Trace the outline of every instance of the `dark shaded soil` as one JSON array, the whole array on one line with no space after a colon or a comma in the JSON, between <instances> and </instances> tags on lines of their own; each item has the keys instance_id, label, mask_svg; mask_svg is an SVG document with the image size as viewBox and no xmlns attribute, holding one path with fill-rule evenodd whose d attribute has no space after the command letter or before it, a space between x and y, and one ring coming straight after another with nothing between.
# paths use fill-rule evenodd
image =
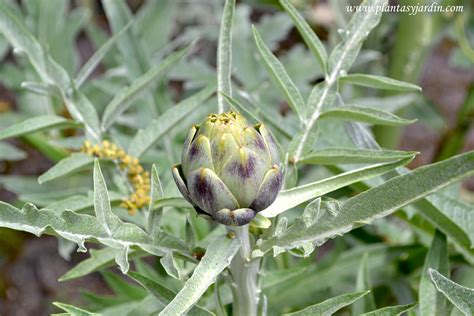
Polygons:
<instances>
[{"instance_id":1,"label":"dark shaded soil","mask_svg":"<svg viewBox=\"0 0 474 316\"><path fill-rule=\"evenodd\" d=\"M57 242L54 237L43 237L41 238L30 238L25 241L19 254L12 262L2 265L0 272L4 281L5 290L0 300L0 315L13 316L49 315L57 311L51 303L54 301L82 304L79 290L89 290L98 294L105 294L110 293L99 274L92 274L79 279L59 283L58 279L77 263L88 257L88 254L74 253L70 262L66 261L58 255Z\"/></svg>"}]
</instances>

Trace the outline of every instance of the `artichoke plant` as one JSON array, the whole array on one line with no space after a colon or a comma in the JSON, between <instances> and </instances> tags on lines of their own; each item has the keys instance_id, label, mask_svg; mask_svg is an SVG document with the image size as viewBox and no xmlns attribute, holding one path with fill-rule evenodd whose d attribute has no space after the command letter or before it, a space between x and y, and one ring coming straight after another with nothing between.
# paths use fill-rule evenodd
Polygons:
<instances>
[{"instance_id":1,"label":"artichoke plant","mask_svg":"<svg viewBox=\"0 0 474 316\"><path fill-rule=\"evenodd\" d=\"M182 164L173 166L173 177L181 193L194 207L198 214L226 225L233 226L240 226L249 223L256 215L260 211L268 207L275 199L282 185L282 172L278 149L275 141L264 125L260 123L254 126L248 124L244 117L234 111L220 114L210 114L200 126L193 126L189 132L182 151Z\"/></svg>"}]
</instances>

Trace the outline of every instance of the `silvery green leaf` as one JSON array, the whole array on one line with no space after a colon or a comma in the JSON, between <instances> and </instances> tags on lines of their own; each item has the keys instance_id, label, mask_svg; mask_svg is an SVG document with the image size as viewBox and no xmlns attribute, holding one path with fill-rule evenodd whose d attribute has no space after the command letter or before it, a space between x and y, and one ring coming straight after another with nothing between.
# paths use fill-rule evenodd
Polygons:
<instances>
[{"instance_id":1,"label":"silvery green leaf","mask_svg":"<svg viewBox=\"0 0 474 316\"><path fill-rule=\"evenodd\" d=\"M352 100L352 104L363 104L368 107L377 108L385 111L394 113L414 103L417 98L417 93L404 93L402 94L397 94L388 96L380 97L368 97L362 96Z\"/></svg>"},{"instance_id":2,"label":"silvery green leaf","mask_svg":"<svg viewBox=\"0 0 474 316\"><path fill-rule=\"evenodd\" d=\"M444 276L434 269L428 269L428 272L434 285L435 285L438 291L445 295L448 300L462 312L467 316L474 314L474 289L468 288L460 285L450 280Z\"/></svg>"},{"instance_id":3,"label":"silvery green leaf","mask_svg":"<svg viewBox=\"0 0 474 316\"><path fill-rule=\"evenodd\" d=\"M288 218L283 216L281 217L279 217L277 223L275 227L274 235L278 237L278 236L282 236L287 230L288 222Z\"/></svg>"},{"instance_id":4,"label":"silvery green leaf","mask_svg":"<svg viewBox=\"0 0 474 316\"><path fill-rule=\"evenodd\" d=\"M472 264L474 264L474 251L471 247L471 242L466 232L449 216L449 210L441 209L436 206L430 201L431 197L426 198L416 202L414 205L416 209L422 217L429 221L434 227L444 233L448 238L448 239L463 256L466 260Z\"/></svg>"},{"instance_id":5,"label":"silvery green leaf","mask_svg":"<svg viewBox=\"0 0 474 316\"><path fill-rule=\"evenodd\" d=\"M320 211L321 203L321 199L320 197L307 204L301 216L301 219L303 223L306 227L309 227L313 225L318 219L318 214Z\"/></svg>"},{"instance_id":6,"label":"silvery green leaf","mask_svg":"<svg viewBox=\"0 0 474 316\"><path fill-rule=\"evenodd\" d=\"M319 221L323 221L327 217L337 217L341 207L339 202L334 199L325 197L324 199L318 198L308 204L301 215L302 216L296 218L294 223L291 228L293 230L306 230ZM318 243L310 240L306 240L295 244L291 250L293 255L300 256L302 251L303 257L307 257L314 251L315 247L319 245ZM273 247L274 253L276 249L280 252L284 252L286 248L277 246Z\"/></svg>"},{"instance_id":7,"label":"silvery green leaf","mask_svg":"<svg viewBox=\"0 0 474 316\"><path fill-rule=\"evenodd\" d=\"M155 164L153 164L151 172L151 182L150 203L148 208L147 229L148 233L152 236L158 236L160 227L162 212L162 207L154 207L155 202L163 198L163 191L161 183L157 169Z\"/></svg>"},{"instance_id":8,"label":"silvery green leaf","mask_svg":"<svg viewBox=\"0 0 474 316\"><path fill-rule=\"evenodd\" d=\"M102 310L105 315L123 316L136 315L150 315L155 314L164 307L164 304L162 303L151 294L141 300L131 301L110 307Z\"/></svg>"},{"instance_id":9,"label":"silvery green leaf","mask_svg":"<svg viewBox=\"0 0 474 316\"><path fill-rule=\"evenodd\" d=\"M102 45L84 64L78 72L75 79L75 83L77 88L81 87L101 61L103 58L111 49L116 43L119 38L129 29L132 24L129 22L122 30L115 34Z\"/></svg>"},{"instance_id":10,"label":"silvery green leaf","mask_svg":"<svg viewBox=\"0 0 474 316\"><path fill-rule=\"evenodd\" d=\"M42 203L46 205L43 209L49 210L59 215L67 210L69 211L80 212L89 210L93 208L93 196L89 195L71 195L76 192L69 192L66 194L64 194L64 198L57 197L52 201L47 202L49 203ZM122 199L122 195L114 192L110 192L111 202L120 202ZM35 199L29 199L29 198L24 200L31 201Z\"/></svg>"},{"instance_id":11,"label":"silvery green leaf","mask_svg":"<svg viewBox=\"0 0 474 316\"><path fill-rule=\"evenodd\" d=\"M289 251L293 256L306 258L310 256L313 252L317 245L318 244L309 241L305 241L305 242L300 243L296 248ZM280 248L284 251L285 251L285 248Z\"/></svg>"},{"instance_id":12,"label":"silvery green leaf","mask_svg":"<svg viewBox=\"0 0 474 316\"><path fill-rule=\"evenodd\" d=\"M328 74L323 82L317 84L311 93L306 106L309 114L304 126L301 142L294 154L297 161L302 154L306 141L310 139L310 135L316 122L320 115L322 110L333 104L336 97L338 78L346 75L357 55L359 51L363 41L374 27L379 23L382 12L377 12L375 9L368 12L361 10L354 14L348 26L347 30L343 30L344 34L344 41L337 45L332 52L328 61ZM380 7L386 4L388 0L366 0L360 5L374 7Z\"/></svg>"},{"instance_id":13,"label":"silvery green leaf","mask_svg":"<svg viewBox=\"0 0 474 316\"><path fill-rule=\"evenodd\" d=\"M133 26L128 30L117 41L117 45L124 62L127 68L130 78L137 78L148 70L148 63L149 57L146 53L141 44ZM120 32L133 18L132 13L125 0L102 0L101 2L109 23L114 34Z\"/></svg>"},{"instance_id":14,"label":"silvery green leaf","mask_svg":"<svg viewBox=\"0 0 474 316\"><path fill-rule=\"evenodd\" d=\"M121 223L121 220L111 210L109 194L107 188L105 180L103 176L100 168L99 161L95 158L94 165L93 179L94 185L94 208L96 216L100 223L108 234L110 236Z\"/></svg>"},{"instance_id":15,"label":"silvery green leaf","mask_svg":"<svg viewBox=\"0 0 474 316\"><path fill-rule=\"evenodd\" d=\"M194 249L196 244L196 234L193 226L191 220L191 216L188 212L186 215L185 238L185 242L189 249Z\"/></svg>"},{"instance_id":16,"label":"silvery green leaf","mask_svg":"<svg viewBox=\"0 0 474 316\"><path fill-rule=\"evenodd\" d=\"M56 164L38 178L38 182L41 184L73 173L84 169L92 165L94 161L94 158L86 154L82 153L74 153L69 156L63 159Z\"/></svg>"},{"instance_id":17,"label":"silvery green leaf","mask_svg":"<svg viewBox=\"0 0 474 316\"><path fill-rule=\"evenodd\" d=\"M298 30L306 44L318 62L321 68L324 72L326 71L327 53L322 43L314 32L308 24L304 19L293 6L290 1L286 0L280 0L280 3L290 16L295 24Z\"/></svg>"},{"instance_id":18,"label":"silvery green leaf","mask_svg":"<svg viewBox=\"0 0 474 316\"><path fill-rule=\"evenodd\" d=\"M271 270L273 274L277 275L276 280L272 277L270 287L265 286L267 275L264 279L264 290L272 299L272 309L278 311L288 306L288 302L292 302L292 306L308 306L314 303L315 297L323 293L327 293L327 285L330 283L333 290L343 290L354 287L355 274L360 264L360 261L364 253L369 253L369 259L371 271L378 278L373 280L377 282L377 287L382 284L387 284L381 275L387 276L387 259L392 263L395 263L388 258L399 258L399 256L407 255L412 256L424 251L424 247L411 245L405 246L396 245L392 246L382 243L372 243L350 248L337 253L333 260L330 260L327 265L321 264L311 264L283 270ZM398 270L394 269L388 269L396 274ZM388 276L392 276L389 271Z\"/></svg>"},{"instance_id":19,"label":"silvery green leaf","mask_svg":"<svg viewBox=\"0 0 474 316\"><path fill-rule=\"evenodd\" d=\"M38 37L39 42L45 47L47 47L47 51L63 66L68 73L72 73L78 66L80 61L80 57L75 42L79 33L91 19L91 11L81 6L70 7L67 2L54 1L47 1L38 5L36 14L31 12L31 7L26 9L24 17L30 28ZM36 28L30 27L37 24ZM27 6L25 2L21 5Z\"/></svg>"},{"instance_id":20,"label":"silvery green leaf","mask_svg":"<svg viewBox=\"0 0 474 316\"><path fill-rule=\"evenodd\" d=\"M0 202L0 227L5 227L28 232L39 236L44 233L54 234L77 243L79 248L83 249L85 240L96 241L119 250L121 255L117 257L122 264L125 256L124 251L132 246L139 247L149 253L160 256L171 250L181 254L185 258L192 258L183 242L178 239L165 235L158 240L154 241L139 227L130 223L123 223L109 214L100 214L106 212L100 208L107 208L105 202L100 200L104 194L97 194L97 205L98 212L102 217L101 222L95 217L83 214L78 214L71 211L64 211L60 215L50 210L45 209L39 210L31 204L26 204L22 210L16 208L6 203ZM113 225L113 231L110 231L110 225ZM106 224L109 230L106 230Z\"/></svg>"},{"instance_id":21,"label":"silvery green leaf","mask_svg":"<svg viewBox=\"0 0 474 316\"><path fill-rule=\"evenodd\" d=\"M372 188L346 201L337 216L326 216L318 221L312 226L305 230L290 227L283 236L273 237L263 242L259 247L261 251L265 252L276 246L289 249L305 241L312 241L322 244L328 239L345 233L364 224L369 224L375 219L386 216L399 209L443 188L474 174L474 152L468 152L443 161L419 168L409 173L392 178L381 185ZM295 203L288 195L287 203ZM278 205L284 199L280 199Z\"/></svg>"},{"instance_id":22,"label":"silvery green leaf","mask_svg":"<svg viewBox=\"0 0 474 316\"><path fill-rule=\"evenodd\" d=\"M39 205L48 205L53 203L59 199L60 200L70 196L75 193L88 190L84 187L68 188L51 189L58 186L51 186L50 189L52 191L47 191L46 186L44 190L38 191L37 193L31 192L33 193L18 193L18 200L23 201L31 201L31 203L35 203ZM62 184L58 183L59 187ZM37 186L42 187L41 184ZM60 211L61 213L64 209ZM62 186L64 186L63 182Z\"/></svg>"},{"instance_id":23,"label":"silvery green leaf","mask_svg":"<svg viewBox=\"0 0 474 316\"><path fill-rule=\"evenodd\" d=\"M414 206L419 213L434 226L448 237L448 239L464 257L469 263L474 264L474 252L471 248L471 242L465 230L460 226L462 221L465 221L462 227L469 227L470 219L465 217L463 208L455 204L451 206L449 201L441 202L445 199L439 198L443 196L438 193L414 203ZM346 126L350 132L349 135L357 146L363 148L380 149L373 137L365 127L358 123L348 123ZM399 175L411 172L403 167L396 171Z\"/></svg>"},{"instance_id":24,"label":"silvery green leaf","mask_svg":"<svg viewBox=\"0 0 474 316\"><path fill-rule=\"evenodd\" d=\"M314 86L311 92L306 105L308 116L307 121L301 133L300 139L293 151L294 153L295 160L298 160L305 152L307 148L311 148L312 142L316 139L318 130L315 126L316 121L319 117L321 113L321 110L329 107L333 104L336 98L337 87L333 84L329 84L326 80Z\"/></svg>"},{"instance_id":25,"label":"silvery green leaf","mask_svg":"<svg viewBox=\"0 0 474 316\"><path fill-rule=\"evenodd\" d=\"M370 32L379 22L382 15L382 10L369 10L368 12L364 10L360 10L355 13L351 19L343 35L344 39L341 43L336 46L330 55L328 63L329 76L328 81L332 83L343 73L348 71L355 59L360 49L363 40L367 37ZM388 2L385 0L366 0L359 6L371 7L375 8L385 6Z\"/></svg>"},{"instance_id":26,"label":"silvery green leaf","mask_svg":"<svg viewBox=\"0 0 474 316\"><path fill-rule=\"evenodd\" d=\"M150 2L144 2L135 15L134 22L138 35L145 47L151 53L160 52L167 49L173 49L173 45L170 45L170 40L175 30L175 19L179 5L176 1L152 1ZM176 42L181 43L176 39L171 40L171 44ZM188 39L184 38L181 42L184 42ZM160 30L160 32L156 32L156 30Z\"/></svg>"},{"instance_id":27,"label":"silvery green leaf","mask_svg":"<svg viewBox=\"0 0 474 316\"><path fill-rule=\"evenodd\" d=\"M429 197L426 199L430 202L452 221L462 229L470 240L470 247L473 248L474 246L474 212L472 211L473 207L472 205L459 199L456 199L441 193ZM444 271L439 271L442 273Z\"/></svg>"},{"instance_id":28,"label":"silvery green leaf","mask_svg":"<svg viewBox=\"0 0 474 316\"><path fill-rule=\"evenodd\" d=\"M107 187L100 168L98 160L95 158L93 175L94 183L94 208L97 219L109 237L113 236L115 232L119 227L124 225L118 216L112 212ZM120 267L123 273L125 273L129 270L128 253L131 245L127 243L117 243L112 240L112 242L106 242L107 245L117 249L115 256L115 260Z\"/></svg>"},{"instance_id":29,"label":"silvery green leaf","mask_svg":"<svg viewBox=\"0 0 474 316\"><path fill-rule=\"evenodd\" d=\"M371 291L364 291L360 292L356 292L343 294L335 297L330 298L324 301L295 312L284 314L286 316L308 316L315 315L328 316L332 315L340 309L351 304L355 302L369 293Z\"/></svg>"},{"instance_id":30,"label":"silvery green leaf","mask_svg":"<svg viewBox=\"0 0 474 316\"><path fill-rule=\"evenodd\" d=\"M66 107L73 118L80 122L84 123L86 130L86 137L91 136L89 137L97 141L101 140L101 133L100 124L97 112L94 106L88 98L82 93L78 90L74 89L71 94L63 95L64 100Z\"/></svg>"},{"instance_id":31,"label":"silvery green leaf","mask_svg":"<svg viewBox=\"0 0 474 316\"><path fill-rule=\"evenodd\" d=\"M257 214L252 220L250 223L251 226L254 227L265 229L269 228L271 225L271 220L257 213Z\"/></svg>"},{"instance_id":32,"label":"silvery green leaf","mask_svg":"<svg viewBox=\"0 0 474 316\"><path fill-rule=\"evenodd\" d=\"M392 161L410 157L418 153L411 151L405 151L383 149L379 150L364 149L329 147L327 148L319 149L301 157L298 163L304 164L325 165L354 164L375 163Z\"/></svg>"},{"instance_id":33,"label":"silvery green leaf","mask_svg":"<svg viewBox=\"0 0 474 316\"><path fill-rule=\"evenodd\" d=\"M363 74L348 74L348 75L340 77L339 82L344 83L366 87L387 90L407 92L414 91L421 91L421 87L410 83L397 80L386 77L373 75Z\"/></svg>"},{"instance_id":34,"label":"silvery green leaf","mask_svg":"<svg viewBox=\"0 0 474 316\"><path fill-rule=\"evenodd\" d=\"M437 230L436 231L433 240L426 256L425 261L421 275L421 278L419 286L419 303L420 315L424 316L449 314L450 309L444 296L436 290L436 289L429 279L428 269L435 269L439 271L444 275L449 276L449 261L446 236Z\"/></svg>"},{"instance_id":35,"label":"silvery green leaf","mask_svg":"<svg viewBox=\"0 0 474 316\"><path fill-rule=\"evenodd\" d=\"M352 144L355 144L357 148L365 149L380 150L382 149L378 144L375 139L373 134L369 127L361 123L357 122L348 122L344 124L344 129L350 138Z\"/></svg>"},{"instance_id":36,"label":"silvery green leaf","mask_svg":"<svg viewBox=\"0 0 474 316\"><path fill-rule=\"evenodd\" d=\"M304 120L303 114L305 107L305 103L298 89L287 73L280 61L278 60L266 46L255 27L253 27L254 38L258 49L268 71L280 88L284 95L289 105L298 116L301 122Z\"/></svg>"},{"instance_id":37,"label":"silvery green leaf","mask_svg":"<svg viewBox=\"0 0 474 316\"><path fill-rule=\"evenodd\" d=\"M124 223L110 210L110 201L105 183L97 161L96 161L94 172L94 207L97 217L79 214L69 211L63 212L59 215L47 209L39 211L31 204L26 204L23 211L5 203L0 203L0 226L21 230L40 235L45 232L54 233L68 240L76 242L81 250L85 250L84 244L86 240L95 240L117 249L116 260L121 266L122 270L126 271L128 267L127 256L130 246L138 246L156 255L162 255L176 246L177 252L187 254L187 249L184 244L166 236L162 236L159 240L152 241L150 237L136 225L129 223Z\"/></svg>"},{"instance_id":38,"label":"silvery green leaf","mask_svg":"<svg viewBox=\"0 0 474 316\"><path fill-rule=\"evenodd\" d=\"M312 151L317 141L319 134L319 130L316 125L309 134L305 134L304 132L300 132L293 136L288 146L287 152L288 152L289 161L298 162L301 156L306 155Z\"/></svg>"},{"instance_id":39,"label":"silvery green leaf","mask_svg":"<svg viewBox=\"0 0 474 316\"><path fill-rule=\"evenodd\" d=\"M175 315L179 315L187 312L195 304L208 288L215 280L218 275L228 266L240 247L240 240L236 238L231 239L226 235L219 235L210 242L205 254L194 271L190 279L186 282L184 286L169 304L160 312L160 316Z\"/></svg>"},{"instance_id":40,"label":"silvery green leaf","mask_svg":"<svg viewBox=\"0 0 474 316\"><path fill-rule=\"evenodd\" d=\"M180 272L174 260L173 254L171 251L167 253L160 259L160 262L163 267L169 276L171 276L179 280L180 278Z\"/></svg>"},{"instance_id":41,"label":"silvery green leaf","mask_svg":"<svg viewBox=\"0 0 474 316\"><path fill-rule=\"evenodd\" d=\"M129 144L128 152L135 157L140 157L145 152L172 128L192 111L210 97L215 90L215 84L211 84L199 92L182 101L178 104L170 108L158 118L149 123L149 124L144 130L139 130Z\"/></svg>"},{"instance_id":42,"label":"silvery green leaf","mask_svg":"<svg viewBox=\"0 0 474 316\"><path fill-rule=\"evenodd\" d=\"M228 316L228 314L224 304L221 292L221 286L220 279L224 279L224 277L219 275L214 283L214 298L215 304L214 302L215 307L216 315L223 316ZM265 316L266 314L265 315L261 315L261 316Z\"/></svg>"},{"instance_id":43,"label":"silvery green leaf","mask_svg":"<svg viewBox=\"0 0 474 316\"><path fill-rule=\"evenodd\" d=\"M345 41L339 43L333 50L329 57L328 66L330 73L330 77L328 77L331 83L335 83L337 80L339 78L346 75L348 70L350 69L359 53L362 46L362 42L349 41ZM359 31L366 32L360 28ZM366 16L370 16L370 14L366 14ZM352 33L348 30L347 32Z\"/></svg>"},{"instance_id":44,"label":"silvery green leaf","mask_svg":"<svg viewBox=\"0 0 474 316\"><path fill-rule=\"evenodd\" d=\"M144 90L152 84L156 80L157 76L161 75L171 68L175 64L179 62L189 51L191 47L191 45L183 49L168 56L157 65L153 67L144 74L135 80L133 82L128 88L122 90L109 102L104 111L102 119L102 127L105 131L113 124L117 117L127 110L132 103L140 94Z\"/></svg>"},{"instance_id":45,"label":"silvery green leaf","mask_svg":"<svg viewBox=\"0 0 474 316\"><path fill-rule=\"evenodd\" d=\"M14 193L21 194L41 193L46 195L51 193L51 191L61 191L68 192L67 195L68 195L74 192L81 192L81 190L87 190L90 188L77 187L72 190L64 189L64 184L55 183L47 184L43 186L39 185L35 176L5 175L1 174L0 177L0 185L4 188ZM55 195L56 197L59 195Z\"/></svg>"},{"instance_id":46,"label":"silvery green leaf","mask_svg":"<svg viewBox=\"0 0 474 316\"><path fill-rule=\"evenodd\" d=\"M60 237L56 237L58 244L58 252L61 257L65 260L69 261L71 258L71 254L77 247L77 245L73 242Z\"/></svg>"},{"instance_id":47,"label":"silvery green leaf","mask_svg":"<svg viewBox=\"0 0 474 316\"><path fill-rule=\"evenodd\" d=\"M43 51L41 46L17 15L11 11L11 10L4 2L0 2L0 31L11 44L15 48L25 53L41 77L47 81L48 76L45 72L44 59Z\"/></svg>"},{"instance_id":48,"label":"silvery green leaf","mask_svg":"<svg viewBox=\"0 0 474 316\"><path fill-rule=\"evenodd\" d=\"M369 312L362 314L364 316L389 316L387 315L393 316L391 315L396 316L401 315L413 309L416 305L416 302L411 304L391 306L390 306L382 308Z\"/></svg>"},{"instance_id":49,"label":"silvery green leaf","mask_svg":"<svg viewBox=\"0 0 474 316\"><path fill-rule=\"evenodd\" d=\"M315 85L311 91L307 101L307 107L310 112L314 116L319 116L322 109L326 109L332 105L336 98L337 92L337 87L334 85L329 85L327 81L323 81Z\"/></svg>"},{"instance_id":50,"label":"silvery green leaf","mask_svg":"<svg viewBox=\"0 0 474 316\"><path fill-rule=\"evenodd\" d=\"M154 202L164 197L162 196L164 195L162 186L158 172L158 170L155 164L152 165L151 174L151 194L150 192L151 197L150 208L154 203Z\"/></svg>"},{"instance_id":51,"label":"silvery green leaf","mask_svg":"<svg viewBox=\"0 0 474 316\"><path fill-rule=\"evenodd\" d=\"M232 69L232 28L235 6L235 0L225 0L224 10L221 22L218 44L217 59L217 90L232 96L232 87L231 83ZM222 95L218 94L217 98L218 102L219 113L224 112L225 108L224 99Z\"/></svg>"},{"instance_id":52,"label":"silvery green leaf","mask_svg":"<svg viewBox=\"0 0 474 316\"><path fill-rule=\"evenodd\" d=\"M372 289L370 278L368 262L368 255L366 252L362 257L357 274L356 283L356 291L369 291L369 293L363 297L363 299L356 302L352 308L352 315L356 316L368 311L374 310L376 308L375 301L373 294L370 290Z\"/></svg>"},{"instance_id":53,"label":"silvery green leaf","mask_svg":"<svg viewBox=\"0 0 474 316\"><path fill-rule=\"evenodd\" d=\"M57 199L52 203L48 204L45 209L51 210L58 214L60 214L66 210L73 211L84 211L82 210L93 208L93 203L94 203L92 194L86 195L69 195L69 196L63 199L57 200ZM116 203L122 201L122 195L116 192L109 191L109 197L111 202Z\"/></svg>"},{"instance_id":54,"label":"silvery green leaf","mask_svg":"<svg viewBox=\"0 0 474 316\"><path fill-rule=\"evenodd\" d=\"M10 144L5 142L0 142L0 161L5 161L3 160L10 161L23 160L28 156L25 152Z\"/></svg>"},{"instance_id":55,"label":"silvery green leaf","mask_svg":"<svg viewBox=\"0 0 474 316\"><path fill-rule=\"evenodd\" d=\"M84 124L86 128L86 132L88 132L92 138L96 140L100 140L101 136L100 124L98 116L94 106L88 98L83 94L77 90L75 90L70 94L63 95L66 106L72 117Z\"/></svg>"},{"instance_id":56,"label":"silvery green leaf","mask_svg":"<svg viewBox=\"0 0 474 316\"><path fill-rule=\"evenodd\" d=\"M188 201L181 197L165 197L158 200L157 199L153 205L153 209L166 207L168 206L180 208L193 208L193 207Z\"/></svg>"},{"instance_id":57,"label":"silvery green leaf","mask_svg":"<svg viewBox=\"0 0 474 316\"><path fill-rule=\"evenodd\" d=\"M349 171L332 177L296 187L287 190L281 191L274 203L260 213L267 217L273 217L300 204L351 184L381 175L409 162L414 156L402 159L394 162L377 164Z\"/></svg>"},{"instance_id":58,"label":"silvery green leaf","mask_svg":"<svg viewBox=\"0 0 474 316\"><path fill-rule=\"evenodd\" d=\"M96 139L100 139L100 132L98 116L95 109L88 99L74 88L66 70L54 61L42 48L38 41L29 31L22 21L4 4L0 2L0 31L15 48L25 52L33 66L45 83L56 85L59 90L67 108L71 115L78 121L82 122L90 134Z\"/></svg>"},{"instance_id":59,"label":"silvery green leaf","mask_svg":"<svg viewBox=\"0 0 474 316\"><path fill-rule=\"evenodd\" d=\"M392 150L381 149L381 150L360 149L348 148L330 147L313 151L301 157L298 161L298 163L305 164L327 165L348 164L354 164L375 163L388 162L410 157L416 154L416 152Z\"/></svg>"},{"instance_id":60,"label":"silvery green leaf","mask_svg":"<svg viewBox=\"0 0 474 316\"><path fill-rule=\"evenodd\" d=\"M394 114L387 112L375 109L356 106L342 106L340 107L336 107L323 111L320 116L321 119L332 118L344 120L355 121L372 124L378 125L395 126L401 126L410 124L415 122L417 120L410 120L401 118Z\"/></svg>"},{"instance_id":61,"label":"silvery green leaf","mask_svg":"<svg viewBox=\"0 0 474 316\"><path fill-rule=\"evenodd\" d=\"M114 265L115 261L116 254L118 250L110 247L108 247L101 249L90 249L90 257L80 262L66 273L58 279L61 281L65 281L74 279L79 278L94 272L99 271L106 268ZM135 249L131 249L128 255L129 259L133 259L142 257L146 255L147 253L141 250Z\"/></svg>"},{"instance_id":62,"label":"silvery green leaf","mask_svg":"<svg viewBox=\"0 0 474 316\"><path fill-rule=\"evenodd\" d=\"M274 258L278 256L280 254L285 252L286 251L285 248L277 246L274 246L273 249L273 256ZM264 253L258 250L254 250L252 253L252 258L254 258L263 257Z\"/></svg>"},{"instance_id":63,"label":"silvery green leaf","mask_svg":"<svg viewBox=\"0 0 474 316\"><path fill-rule=\"evenodd\" d=\"M285 190L288 188L292 188L296 186L298 182L298 168L296 164L292 163L291 163L287 165L284 176L284 181L282 189ZM287 159L291 162L292 158Z\"/></svg>"},{"instance_id":64,"label":"silvery green leaf","mask_svg":"<svg viewBox=\"0 0 474 316\"><path fill-rule=\"evenodd\" d=\"M176 293L162 285L147 277L141 274L136 272L131 271L127 274L146 289L155 297L161 302L165 305L170 303L176 295ZM188 315L214 315L213 313L203 308L198 305L195 305L189 310Z\"/></svg>"},{"instance_id":65,"label":"silvery green leaf","mask_svg":"<svg viewBox=\"0 0 474 316\"><path fill-rule=\"evenodd\" d=\"M21 83L21 87L33 93L44 96L58 96L59 94L59 89L58 91L54 85L38 82L25 81Z\"/></svg>"},{"instance_id":66,"label":"silvery green leaf","mask_svg":"<svg viewBox=\"0 0 474 316\"><path fill-rule=\"evenodd\" d=\"M90 312L88 311L71 305L58 302L53 302L53 306L54 305L68 313L67 314L67 315L76 316L98 316L101 314Z\"/></svg>"},{"instance_id":67,"label":"silvery green leaf","mask_svg":"<svg viewBox=\"0 0 474 316\"><path fill-rule=\"evenodd\" d=\"M43 130L55 128L60 128L77 127L80 125L73 121L64 118L59 116L51 115L43 115L30 118L0 130L0 140L8 138L22 136L22 135Z\"/></svg>"}]
</instances>

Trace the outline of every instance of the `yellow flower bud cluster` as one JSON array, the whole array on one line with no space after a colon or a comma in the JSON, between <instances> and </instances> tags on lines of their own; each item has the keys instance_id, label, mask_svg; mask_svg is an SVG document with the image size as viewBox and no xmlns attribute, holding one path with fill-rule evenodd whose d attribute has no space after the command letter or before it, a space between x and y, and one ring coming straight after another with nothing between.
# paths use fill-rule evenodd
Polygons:
<instances>
[{"instance_id":1,"label":"yellow flower bud cluster","mask_svg":"<svg viewBox=\"0 0 474 316\"><path fill-rule=\"evenodd\" d=\"M0 113L9 112L12 108L11 103L5 100L0 100Z\"/></svg>"},{"instance_id":2,"label":"yellow flower bud cluster","mask_svg":"<svg viewBox=\"0 0 474 316\"><path fill-rule=\"evenodd\" d=\"M100 158L104 158L113 160L121 170L125 172L133 190L130 196L123 198L120 206L126 208L132 215L136 213L137 209L148 205L150 201L150 176L149 172L145 171L141 165L138 159L127 154L124 150L119 148L114 144L106 140L104 140L101 145L96 144L92 145L90 141L85 141L80 151L89 155Z\"/></svg>"}]
</instances>

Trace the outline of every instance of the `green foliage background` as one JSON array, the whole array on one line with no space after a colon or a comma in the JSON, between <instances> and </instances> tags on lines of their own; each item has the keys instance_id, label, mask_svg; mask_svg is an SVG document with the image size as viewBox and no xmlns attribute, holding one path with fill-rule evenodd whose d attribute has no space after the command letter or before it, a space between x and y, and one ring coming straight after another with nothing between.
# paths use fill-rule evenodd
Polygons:
<instances>
[{"instance_id":1,"label":"green foliage background","mask_svg":"<svg viewBox=\"0 0 474 316\"><path fill-rule=\"evenodd\" d=\"M235 288L237 260L243 255L243 270L258 267L258 314L316 315L337 313L359 315L425 315L472 314L474 310L474 209L472 193L462 188L461 181L474 175L474 152L460 153L474 113L472 82L457 116L451 142L443 142L435 163L412 170L403 167L417 156L417 152L397 150L401 127L417 121L438 131L446 127L442 116L432 109L418 84L421 68L406 67L407 61L420 65L442 36L455 42L452 64L470 70L473 64L471 8L465 4L463 14L422 14L412 17L402 14L348 13L343 0L323 4L301 1L206 1L146 1L136 6L121 0L83 1L49 0L44 1L0 1L0 70L2 86L14 96L15 108L3 102L8 111L0 112L0 160L9 164L29 158L30 147L55 164L45 172L31 176L1 174L0 185L17 195L14 200L0 203L0 225L7 236L13 230L58 236L59 252L66 258L88 250L89 243L99 244L99 248L90 250L90 256L60 278L61 283L99 271L115 295L85 294L80 309L75 302L53 303L58 309L72 315L107 314L122 315L243 314ZM225 227L197 217L190 204L180 197L169 168L180 161L181 147L189 128L210 113L231 108L240 112L253 123L263 122L271 129L280 146L285 172L285 186L275 202L251 223L249 241L240 232L232 239ZM119 203L131 191L115 162L78 153L85 140L97 144L106 139L135 156L151 175L151 203L132 216ZM330 24L315 24L308 13L325 5L335 17ZM93 46L95 52L84 62L77 45L82 37ZM384 6L386 1L368 0L363 5Z\"/></svg>"}]
</instances>

